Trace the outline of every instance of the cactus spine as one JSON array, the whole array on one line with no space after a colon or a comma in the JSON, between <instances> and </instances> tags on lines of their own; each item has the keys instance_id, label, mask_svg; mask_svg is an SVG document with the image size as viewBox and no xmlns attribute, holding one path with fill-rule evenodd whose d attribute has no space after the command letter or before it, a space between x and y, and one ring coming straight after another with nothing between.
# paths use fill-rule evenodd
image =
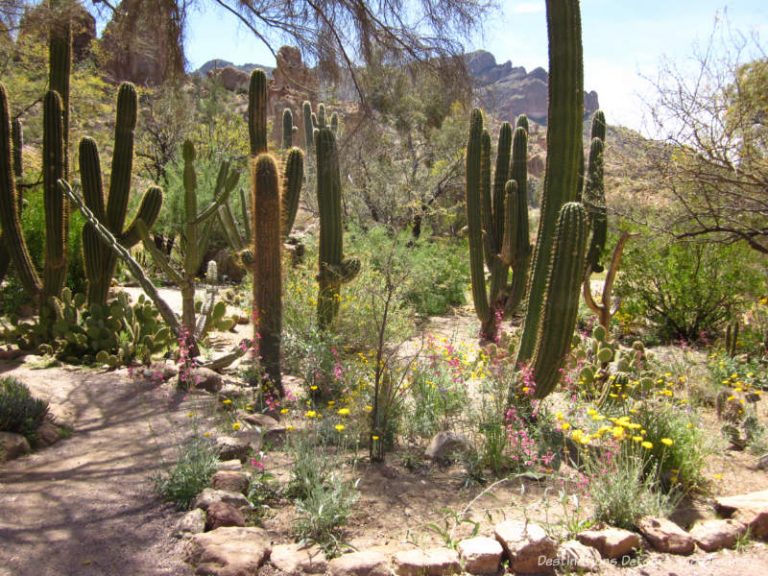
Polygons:
<instances>
[{"instance_id":1,"label":"cactus spine","mask_svg":"<svg viewBox=\"0 0 768 576\"><path fill-rule=\"evenodd\" d=\"M328 328L333 322L339 312L341 284L352 280L359 273L360 263L358 259L343 259L343 235L341 201L341 184L338 154L334 132L329 128L325 127L318 129L315 142L317 173L317 195L320 214L319 269L318 277L319 291L317 302L318 324L321 328Z\"/></svg>"},{"instance_id":2,"label":"cactus spine","mask_svg":"<svg viewBox=\"0 0 768 576\"><path fill-rule=\"evenodd\" d=\"M137 120L137 94L133 84L123 83L118 90L112 166L108 199L104 196L103 179L98 148L95 141L87 137L81 140L79 148L79 161L84 199L88 207L120 243L128 249L132 248L140 239L136 229L136 220L141 219L148 228L153 225L159 214L162 203L162 191L156 187L151 187L146 191L133 223L124 231L126 215L130 192L134 146L134 132ZM88 300L90 304L106 304L110 284L116 267L117 256L96 232L91 224L87 223L83 229L83 251L86 275L88 282Z\"/></svg>"},{"instance_id":3,"label":"cactus spine","mask_svg":"<svg viewBox=\"0 0 768 576\"><path fill-rule=\"evenodd\" d=\"M548 292L546 288L553 251L556 226L561 207L577 197L582 148L583 88L583 68L579 4L577 0L547 0L547 9L550 70L546 170L542 200L541 215L533 258L532 273L528 288L527 309L517 356L517 364L528 364L533 356L542 319L543 304ZM570 330L567 336L570 342L573 325L560 324L565 330ZM568 296L578 300L578 290Z\"/></svg>"},{"instance_id":4,"label":"cactus spine","mask_svg":"<svg viewBox=\"0 0 768 576\"><path fill-rule=\"evenodd\" d=\"M268 154L261 154L254 160L252 182L252 227L254 239L253 253L254 257L253 270L254 333L257 340L264 370L268 379L282 396L282 387L280 361L280 353L282 314L281 249L281 227L280 223L281 201L277 167L274 158Z\"/></svg>"},{"instance_id":5,"label":"cactus spine","mask_svg":"<svg viewBox=\"0 0 768 576\"><path fill-rule=\"evenodd\" d=\"M35 300L42 291L42 283L33 263L24 238L20 221L20 195L16 185L16 177L14 173L12 128L11 127L9 105L5 86L0 82L0 222L3 232L3 244L6 248L24 288Z\"/></svg>"},{"instance_id":6,"label":"cactus spine","mask_svg":"<svg viewBox=\"0 0 768 576\"><path fill-rule=\"evenodd\" d=\"M536 384L535 397L544 398L553 390L559 380L561 367L570 347L578 309L578 294L584 267L588 226L586 213L582 204L575 202L568 202L561 209L557 221L546 287L544 295L535 349L530 364L533 380Z\"/></svg>"}]
</instances>

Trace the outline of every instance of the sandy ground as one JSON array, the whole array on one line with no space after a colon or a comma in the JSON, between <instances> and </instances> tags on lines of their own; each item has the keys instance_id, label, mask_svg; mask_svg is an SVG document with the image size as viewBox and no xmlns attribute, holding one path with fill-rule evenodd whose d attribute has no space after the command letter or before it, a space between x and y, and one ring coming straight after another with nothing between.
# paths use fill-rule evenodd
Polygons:
<instances>
[{"instance_id":1,"label":"sandy ground","mask_svg":"<svg viewBox=\"0 0 768 576\"><path fill-rule=\"evenodd\" d=\"M160 502L153 491L152 476L161 471L176 454L175 447L182 437L188 404L158 388L131 380L125 370L111 373L67 368L34 369L27 365L0 364L0 374L18 376L35 394L62 404L71 414L75 429L72 436L47 449L0 466L0 576L78 576L115 575L179 576L191 573L182 560L180 542L172 537L173 526L181 514Z\"/></svg>"}]
</instances>

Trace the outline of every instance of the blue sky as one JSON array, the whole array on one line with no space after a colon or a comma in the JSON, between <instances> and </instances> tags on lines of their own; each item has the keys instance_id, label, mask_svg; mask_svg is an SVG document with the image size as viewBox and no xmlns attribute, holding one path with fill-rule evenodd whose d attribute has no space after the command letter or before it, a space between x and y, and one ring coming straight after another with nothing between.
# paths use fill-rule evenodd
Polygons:
<instances>
[{"instance_id":1,"label":"blue sky","mask_svg":"<svg viewBox=\"0 0 768 576\"><path fill-rule=\"evenodd\" d=\"M660 60L666 56L683 67L693 52L694 43L705 44L713 29L716 18L725 14L731 28L746 34L758 34L764 47L768 38L768 1L760 0L582 0L582 16L586 89L597 91L609 121L642 130L644 101L649 99L650 85L642 76L655 77ZM494 53L499 63L509 60L530 70L537 66L547 66L547 45L544 0L501 0L502 12L485 25L484 33L465 41L467 50L482 48ZM187 23L186 50L191 69L195 69L208 60L218 57L240 64L250 62L272 65L274 61L270 53L231 15L204 3L207 8L193 10Z\"/></svg>"}]
</instances>

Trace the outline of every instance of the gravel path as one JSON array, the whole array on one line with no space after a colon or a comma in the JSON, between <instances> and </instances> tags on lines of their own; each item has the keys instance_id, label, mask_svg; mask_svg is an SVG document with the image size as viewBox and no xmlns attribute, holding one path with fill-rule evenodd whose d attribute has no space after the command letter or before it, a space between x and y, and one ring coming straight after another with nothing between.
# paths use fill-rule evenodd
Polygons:
<instances>
[{"instance_id":1,"label":"gravel path","mask_svg":"<svg viewBox=\"0 0 768 576\"><path fill-rule=\"evenodd\" d=\"M171 395L167 386L159 387L131 380L125 371L110 372L65 368L38 370L22 365L0 364L0 375L12 375L27 383L33 393L63 406L71 415L76 430L72 436L51 447L0 467L0 576L129 576L173 576L190 574L182 560L181 543L172 537L173 527L181 513L161 503L153 492L152 476L164 469L164 463L174 458L190 402Z\"/></svg>"}]
</instances>

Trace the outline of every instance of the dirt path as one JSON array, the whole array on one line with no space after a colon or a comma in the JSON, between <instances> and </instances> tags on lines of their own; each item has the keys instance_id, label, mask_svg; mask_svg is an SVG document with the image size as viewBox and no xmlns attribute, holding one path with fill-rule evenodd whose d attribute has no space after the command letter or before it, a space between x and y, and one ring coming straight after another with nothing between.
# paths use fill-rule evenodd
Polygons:
<instances>
[{"instance_id":1,"label":"dirt path","mask_svg":"<svg viewBox=\"0 0 768 576\"><path fill-rule=\"evenodd\" d=\"M0 374L14 376L26 383L35 394L61 404L72 413L75 429L73 436L49 448L0 467L0 576L120 576L177 576L191 573L182 560L181 543L172 537L173 527L180 515L172 507L161 504L153 492L151 477L164 468L164 463L175 456L175 446L183 438L184 422L191 401L169 395L167 386L161 388L131 380L125 370L111 373L65 368L35 370L23 365L0 364Z\"/></svg>"}]
</instances>

